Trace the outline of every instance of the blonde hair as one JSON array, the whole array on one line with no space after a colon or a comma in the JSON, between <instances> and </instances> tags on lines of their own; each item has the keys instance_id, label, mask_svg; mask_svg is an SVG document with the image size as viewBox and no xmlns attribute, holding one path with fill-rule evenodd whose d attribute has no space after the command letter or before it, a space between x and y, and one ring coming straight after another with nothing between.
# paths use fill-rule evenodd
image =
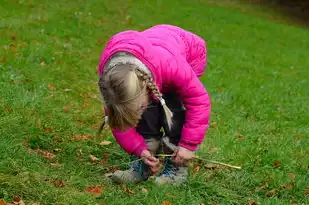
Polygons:
<instances>
[{"instance_id":1,"label":"blonde hair","mask_svg":"<svg viewBox=\"0 0 309 205\"><path fill-rule=\"evenodd\" d=\"M106 69L103 76L99 79L99 87L106 105L109 111L108 114L108 122L111 128L115 128L120 130L124 130L130 127L137 126L142 115L143 111L142 107L145 100L149 98L149 93L152 93L160 102L163 107L166 118L169 128L172 126L172 118L173 114L167 106L157 86L150 75L140 69L136 65L129 63L120 63Z\"/></svg>"}]
</instances>

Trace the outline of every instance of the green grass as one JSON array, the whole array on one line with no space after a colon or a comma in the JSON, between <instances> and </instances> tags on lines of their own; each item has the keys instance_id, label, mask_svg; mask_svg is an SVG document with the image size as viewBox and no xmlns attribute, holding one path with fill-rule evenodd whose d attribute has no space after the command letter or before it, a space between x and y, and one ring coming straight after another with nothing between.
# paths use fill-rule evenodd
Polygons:
<instances>
[{"instance_id":1,"label":"green grass","mask_svg":"<svg viewBox=\"0 0 309 205\"><path fill-rule=\"evenodd\" d=\"M208 4L204 1L140 1L109 1L93 0L89 1L3 0L0 9L0 199L9 202L14 196L18 196L28 203L37 202L44 204L162 204L165 199L174 204L247 204L250 200L260 204L290 204L294 200L299 204L309 204L309 197L304 194L309 182L309 134L308 123L309 51L308 30L273 22L218 5ZM136 194L128 194L121 186L109 184L104 180L104 167L129 162L129 157L117 145L108 131L105 131L101 138L82 141L73 141L71 136L80 134L94 136L103 114L99 93L96 85L97 81L96 70L100 54L107 39L114 33L127 29L144 29L159 23L167 23L177 25L194 32L207 40L209 62L206 74L202 79L212 99L212 125L207 134L206 141L197 154L201 157L242 166L243 170L220 169L210 170L202 167L198 173L192 169L188 185L180 187L158 187L150 181L129 187ZM85 191L88 186L104 186L101 196L95 197ZM38 148L56 154L54 159L45 159L34 151ZM102 159L102 155L108 155L106 164L92 163L89 158L90 154ZM64 187L58 187L44 180L64 181ZM106 138L114 143L104 147L98 143ZM290 189L279 186L294 181L294 186ZM277 189L276 195L269 197L266 193L273 189ZM260 191L255 190L266 183L268 187ZM296 174L295 180L290 179L289 174ZM54 167L50 163L60 163L60 167ZM279 167L274 166L275 161L281 162ZM148 193L141 192L142 188L146 188ZM68 105L70 109L64 109Z\"/></svg>"}]
</instances>

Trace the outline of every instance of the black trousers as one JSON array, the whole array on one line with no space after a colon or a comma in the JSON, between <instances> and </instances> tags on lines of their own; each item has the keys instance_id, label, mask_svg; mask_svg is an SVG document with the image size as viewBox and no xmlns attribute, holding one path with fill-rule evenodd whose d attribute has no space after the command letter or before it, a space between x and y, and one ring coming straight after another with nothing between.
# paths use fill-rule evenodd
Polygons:
<instances>
[{"instance_id":1,"label":"black trousers","mask_svg":"<svg viewBox=\"0 0 309 205\"><path fill-rule=\"evenodd\" d=\"M167 122L162 105L160 103L153 100L149 103L147 108L144 112L140 121L136 129L138 133L146 139L152 138L161 139L163 135L168 136L171 143L177 146L178 143L181 137L181 133L183 125L185 121L185 110L182 103L175 94L168 93L163 96L169 109L173 112L173 116L172 121L173 121L173 125L171 129L168 128ZM164 133L163 133L161 128L163 128Z\"/></svg>"}]
</instances>

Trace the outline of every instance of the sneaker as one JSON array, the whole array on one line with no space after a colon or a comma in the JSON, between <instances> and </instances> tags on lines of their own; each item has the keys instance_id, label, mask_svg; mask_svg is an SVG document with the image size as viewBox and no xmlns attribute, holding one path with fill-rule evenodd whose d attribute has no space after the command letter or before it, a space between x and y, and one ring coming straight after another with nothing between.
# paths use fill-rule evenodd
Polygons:
<instances>
[{"instance_id":1,"label":"sneaker","mask_svg":"<svg viewBox=\"0 0 309 205\"><path fill-rule=\"evenodd\" d=\"M136 162L132 163L130 169L122 171L120 170L118 170L111 174L106 175L108 178L114 182L123 184L134 183L138 183L143 181L149 178L151 174L151 172L147 165L146 165L141 161Z\"/></svg>"},{"instance_id":2,"label":"sneaker","mask_svg":"<svg viewBox=\"0 0 309 205\"><path fill-rule=\"evenodd\" d=\"M163 184L171 184L178 185L182 184L186 182L188 177L188 169L187 167L179 166L175 165L172 161L173 160L167 159L169 160L166 160L165 166L163 170L159 176L157 178L156 176L155 182L160 185Z\"/></svg>"}]
</instances>

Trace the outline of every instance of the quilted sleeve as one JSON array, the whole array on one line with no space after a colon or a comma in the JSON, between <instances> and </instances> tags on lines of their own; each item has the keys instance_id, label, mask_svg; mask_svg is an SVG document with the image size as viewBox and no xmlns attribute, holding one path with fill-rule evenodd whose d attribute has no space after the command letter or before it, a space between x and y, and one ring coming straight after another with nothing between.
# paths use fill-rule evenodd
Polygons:
<instances>
[{"instance_id":1,"label":"quilted sleeve","mask_svg":"<svg viewBox=\"0 0 309 205\"><path fill-rule=\"evenodd\" d=\"M194 151L197 150L198 145L202 143L204 139L209 123L211 104L209 96L204 86L185 59L181 58L172 58L165 67L166 71L164 81L173 89L174 89L181 98L186 109L185 122L182 131L181 139L179 145L186 148Z\"/></svg>"}]
</instances>

